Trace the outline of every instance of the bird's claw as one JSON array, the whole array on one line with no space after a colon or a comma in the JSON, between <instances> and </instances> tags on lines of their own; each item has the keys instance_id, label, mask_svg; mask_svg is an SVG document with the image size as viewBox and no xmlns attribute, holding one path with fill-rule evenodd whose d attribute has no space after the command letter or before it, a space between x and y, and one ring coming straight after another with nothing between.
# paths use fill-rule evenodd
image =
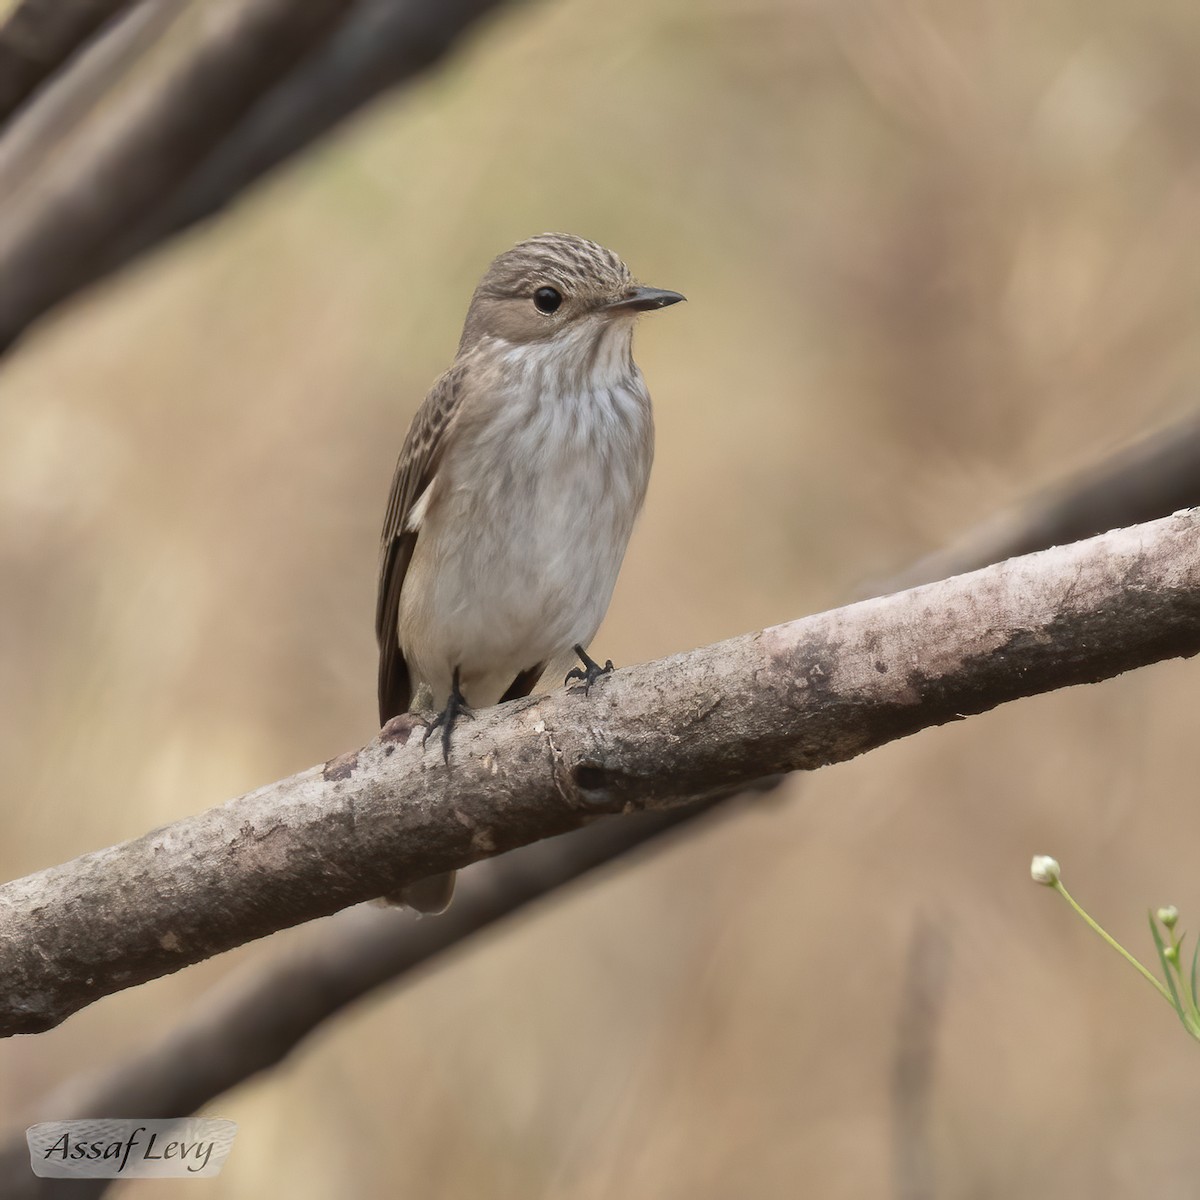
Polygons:
<instances>
[{"instance_id":1,"label":"bird's claw","mask_svg":"<svg viewBox=\"0 0 1200 1200\"><path fill-rule=\"evenodd\" d=\"M456 706L448 703L446 708L434 716L427 726L421 742L423 748L435 730L440 728L442 732L441 739L444 760L448 765L450 743L452 731L459 718L474 719L474 712L464 704Z\"/></svg>"},{"instance_id":2,"label":"bird's claw","mask_svg":"<svg viewBox=\"0 0 1200 1200\"><path fill-rule=\"evenodd\" d=\"M581 645L575 645L573 649L583 665L579 667L572 668L567 674L564 680L564 685L568 684L575 680L582 681L584 696L589 695L591 686L602 676L610 673L615 669L612 660L606 660L602 667L589 656Z\"/></svg>"},{"instance_id":3,"label":"bird's claw","mask_svg":"<svg viewBox=\"0 0 1200 1200\"><path fill-rule=\"evenodd\" d=\"M433 732L439 728L443 731L441 738L444 761L448 766L451 735L458 718L473 719L474 714L461 693L459 682L459 672L455 670L452 689L445 708L434 716L427 725L422 740L423 749Z\"/></svg>"}]
</instances>

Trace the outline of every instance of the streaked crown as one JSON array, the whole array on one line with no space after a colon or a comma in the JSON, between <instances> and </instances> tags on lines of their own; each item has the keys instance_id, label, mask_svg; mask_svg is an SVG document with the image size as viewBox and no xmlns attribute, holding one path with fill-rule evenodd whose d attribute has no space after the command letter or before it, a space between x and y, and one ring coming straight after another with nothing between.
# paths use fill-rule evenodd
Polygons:
<instances>
[{"instance_id":1,"label":"streaked crown","mask_svg":"<svg viewBox=\"0 0 1200 1200\"><path fill-rule=\"evenodd\" d=\"M603 300L613 299L634 281L626 264L612 251L594 242L571 234L543 233L520 243L493 260L476 293L500 299L530 296L540 287L548 286L581 298L585 296Z\"/></svg>"}]
</instances>

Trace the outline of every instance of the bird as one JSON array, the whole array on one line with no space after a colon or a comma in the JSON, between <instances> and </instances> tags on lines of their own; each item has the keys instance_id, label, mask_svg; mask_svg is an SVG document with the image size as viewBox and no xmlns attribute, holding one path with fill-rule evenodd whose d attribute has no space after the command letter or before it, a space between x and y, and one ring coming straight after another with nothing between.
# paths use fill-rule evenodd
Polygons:
<instances>
[{"instance_id":1,"label":"bird","mask_svg":"<svg viewBox=\"0 0 1200 1200\"><path fill-rule=\"evenodd\" d=\"M523 241L494 258L472 296L454 362L435 382L411 422L396 464L381 537L376 621L380 725L409 711L433 712L423 739L440 729L442 756L449 765L453 728L474 709L529 696L549 666L578 658L566 681L581 680L585 693L613 664L594 661L586 652L607 610L630 535L644 500L655 449L650 395L631 351L635 318L686 299L679 292L641 285L616 253L578 235L546 232ZM417 882L388 899L427 914L444 911L453 896L453 872Z\"/></svg>"}]
</instances>

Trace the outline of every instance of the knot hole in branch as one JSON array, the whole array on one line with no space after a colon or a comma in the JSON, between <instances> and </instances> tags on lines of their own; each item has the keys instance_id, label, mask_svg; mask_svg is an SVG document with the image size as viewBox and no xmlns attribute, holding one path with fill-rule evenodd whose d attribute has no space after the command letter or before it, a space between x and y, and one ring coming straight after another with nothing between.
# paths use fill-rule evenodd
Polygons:
<instances>
[{"instance_id":1,"label":"knot hole in branch","mask_svg":"<svg viewBox=\"0 0 1200 1200\"><path fill-rule=\"evenodd\" d=\"M570 767L569 775L575 796L580 803L589 808L620 811L624 804L623 796L626 780L622 773L595 759L580 759Z\"/></svg>"}]
</instances>

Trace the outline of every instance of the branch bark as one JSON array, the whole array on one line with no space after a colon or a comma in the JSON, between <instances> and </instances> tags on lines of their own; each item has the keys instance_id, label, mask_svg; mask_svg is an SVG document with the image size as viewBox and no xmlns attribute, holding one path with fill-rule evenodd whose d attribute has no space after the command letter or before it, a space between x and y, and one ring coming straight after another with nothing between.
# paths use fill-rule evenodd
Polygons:
<instances>
[{"instance_id":1,"label":"branch bark","mask_svg":"<svg viewBox=\"0 0 1200 1200\"><path fill-rule=\"evenodd\" d=\"M587 698L564 691L488 710L458 731L450 767L422 749L416 717L399 718L364 748L123 845L88 855L0 888L0 1034L44 1030L98 998L275 931L493 855L630 808L664 808L771 774L841 761L903 736L1025 696L1113 676L1136 666L1200 651L1200 513L1191 511L912 590L864 602L616 673Z\"/></svg>"}]
</instances>

